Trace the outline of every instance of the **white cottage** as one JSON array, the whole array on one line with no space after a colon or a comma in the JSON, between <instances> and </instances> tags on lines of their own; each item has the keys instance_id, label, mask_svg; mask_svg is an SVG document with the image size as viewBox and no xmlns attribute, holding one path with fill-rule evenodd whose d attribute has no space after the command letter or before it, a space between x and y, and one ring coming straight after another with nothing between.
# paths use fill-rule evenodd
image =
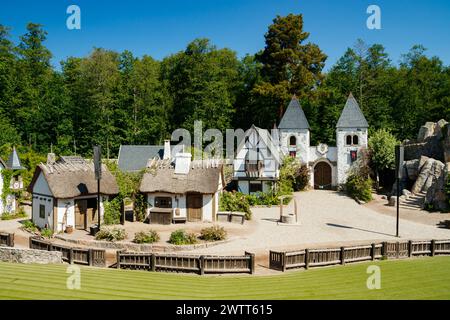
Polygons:
<instances>
[{"instance_id":1,"label":"white cottage","mask_svg":"<svg viewBox=\"0 0 450 320\"><path fill-rule=\"evenodd\" d=\"M98 220L97 205L97 180L95 179L94 164L79 157L62 157L57 163L50 160L45 164L41 163L36 169L31 183L29 187L29 192L32 193L32 221L40 228L49 228L56 232L63 232L70 226L75 229L88 230L91 225L96 224ZM105 165L102 165L102 176L100 188L101 196L100 208L101 218L103 215L103 201L107 200L112 196L118 194L118 187L115 178L109 171Z\"/></svg>"},{"instance_id":2,"label":"white cottage","mask_svg":"<svg viewBox=\"0 0 450 320\"><path fill-rule=\"evenodd\" d=\"M146 221L152 224L167 224L179 222L196 222L200 221L211 222L216 221L216 216L219 206L219 198L223 188L223 172L222 165L217 161L209 160L191 161L191 153L177 153L174 162L169 159L164 161L154 160L149 160L149 167L143 177L140 187L140 192L144 193L148 204Z\"/></svg>"},{"instance_id":3,"label":"white cottage","mask_svg":"<svg viewBox=\"0 0 450 320\"><path fill-rule=\"evenodd\" d=\"M351 165L356 161L361 150L367 148L368 138L368 124L355 98L350 94L338 121L336 128L336 146L329 146L323 143L316 146L310 146L310 127L305 115L296 97L294 96L280 122L277 130L273 130L271 134L266 130L254 127L248 130L246 136L268 137L270 138L247 142L239 147L234 162L234 178L238 184L238 191L248 194L263 191L269 191L274 182L279 178L278 171L280 163L279 157L286 156L296 157L303 163L308 165L310 172L310 186L319 189L329 189L345 183ZM265 161L256 160L258 175L253 173L255 165L244 165L252 152L256 154ZM265 168L266 164L274 164L279 166L275 168Z\"/></svg>"}]
</instances>

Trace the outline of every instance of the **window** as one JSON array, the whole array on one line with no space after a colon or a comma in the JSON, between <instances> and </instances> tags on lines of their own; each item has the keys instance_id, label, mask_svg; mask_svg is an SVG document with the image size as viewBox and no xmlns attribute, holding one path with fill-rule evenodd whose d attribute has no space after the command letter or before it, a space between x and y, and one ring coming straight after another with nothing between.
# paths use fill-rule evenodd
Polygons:
<instances>
[{"instance_id":1,"label":"window","mask_svg":"<svg viewBox=\"0 0 450 320\"><path fill-rule=\"evenodd\" d=\"M350 153L351 163L355 162L357 159L357 151L353 150L354 151L350 151Z\"/></svg>"},{"instance_id":2,"label":"window","mask_svg":"<svg viewBox=\"0 0 450 320\"><path fill-rule=\"evenodd\" d=\"M295 147L297 145L296 141L296 137L295 136L291 136L289 139L289 144L291 147Z\"/></svg>"},{"instance_id":3,"label":"window","mask_svg":"<svg viewBox=\"0 0 450 320\"><path fill-rule=\"evenodd\" d=\"M262 183L260 182L250 182L250 184L249 189L250 193L262 192Z\"/></svg>"},{"instance_id":4,"label":"window","mask_svg":"<svg viewBox=\"0 0 450 320\"><path fill-rule=\"evenodd\" d=\"M39 207L39 217L43 219L45 218L45 205L41 204Z\"/></svg>"},{"instance_id":5,"label":"window","mask_svg":"<svg viewBox=\"0 0 450 320\"><path fill-rule=\"evenodd\" d=\"M352 143L352 136L348 135L346 137L346 145L351 145Z\"/></svg>"},{"instance_id":6,"label":"window","mask_svg":"<svg viewBox=\"0 0 450 320\"><path fill-rule=\"evenodd\" d=\"M358 135L347 135L345 139L347 140L345 141L347 146L356 145L360 144L359 143L359 139Z\"/></svg>"},{"instance_id":7,"label":"window","mask_svg":"<svg viewBox=\"0 0 450 320\"><path fill-rule=\"evenodd\" d=\"M156 197L155 200L155 207L160 208L172 208L172 201L171 197Z\"/></svg>"}]
</instances>

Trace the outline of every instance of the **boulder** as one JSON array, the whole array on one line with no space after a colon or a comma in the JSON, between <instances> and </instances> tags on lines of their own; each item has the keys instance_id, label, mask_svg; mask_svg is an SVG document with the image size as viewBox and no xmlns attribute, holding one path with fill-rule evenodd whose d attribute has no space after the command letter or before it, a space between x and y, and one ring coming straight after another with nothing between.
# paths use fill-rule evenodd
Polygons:
<instances>
[{"instance_id":1,"label":"boulder","mask_svg":"<svg viewBox=\"0 0 450 320\"><path fill-rule=\"evenodd\" d=\"M417 139L418 142L423 142L428 138L434 135L434 134L437 124L433 122L426 122L425 125L421 126L421 127L418 134Z\"/></svg>"},{"instance_id":2,"label":"boulder","mask_svg":"<svg viewBox=\"0 0 450 320\"><path fill-rule=\"evenodd\" d=\"M445 165L440 161L422 156L419 162L419 174L413 186L411 191L416 194L421 193L427 193L430 187L437 182L437 181L441 176L445 170Z\"/></svg>"},{"instance_id":3,"label":"boulder","mask_svg":"<svg viewBox=\"0 0 450 320\"><path fill-rule=\"evenodd\" d=\"M412 159L414 160L405 161L404 166L406 173L406 177L407 175L408 179L413 181L417 179L419 171L419 159Z\"/></svg>"},{"instance_id":4,"label":"boulder","mask_svg":"<svg viewBox=\"0 0 450 320\"><path fill-rule=\"evenodd\" d=\"M433 210L440 211L447 211L449 207L445 190L449 169L450 164L448 162L442 171L441 169L440 175L436 178L434 180L432 184L428 189L425 197L424 206L425 208L429 208Z\"/></svg>"},{"instance_id":5,"label":"boulder","mask_svg":"<svg viewBox=\"0 0 450 320\"><path fill-rule=\"evenodd\" d=\"M402 194L407 200L412 194L409 190L405 189L403 189Z\"/></svg>"}]
</instances>

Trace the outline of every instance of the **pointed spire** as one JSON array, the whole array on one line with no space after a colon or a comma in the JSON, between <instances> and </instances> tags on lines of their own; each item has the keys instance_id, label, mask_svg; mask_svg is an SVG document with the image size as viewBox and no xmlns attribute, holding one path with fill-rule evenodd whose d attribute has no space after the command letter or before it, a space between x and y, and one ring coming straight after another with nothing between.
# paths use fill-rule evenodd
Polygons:
<instances>
[{"instance_id":1,"label":"pointed spire","mask_svg":"<svg viewBox=\"0 0 450 320\"><path fill-rule=\"evenodd\" d=\"M280 129L310 129L309 124L303 110L300 105L298 99L295 94L294 94L288 106L288 107L281 120L278 127Z\"/></svg>"},{"instance_id":2,"label":"pointed spire","mask_svg":"<svg viewBox=\"0 0 450 320\"><path fill-rule=\"evenodd\" d=\"M21 165L20 159L18 155L15 147L13 147L13 149L9 157L7 164L8 169L17 170L18 170L27 169Z\"/></svg>"},{"instance_id":3,"label":"pointed spire","mask_svg":"<svg viewBox=\"0 0 450 320\"><path fill-rule=\"evenodd\" d=\"M341 114L336 127L339 128L368 128L368 124L366 119L359 106L358 103L350 91L347 101Z\"/></svg>"}]
</instances>

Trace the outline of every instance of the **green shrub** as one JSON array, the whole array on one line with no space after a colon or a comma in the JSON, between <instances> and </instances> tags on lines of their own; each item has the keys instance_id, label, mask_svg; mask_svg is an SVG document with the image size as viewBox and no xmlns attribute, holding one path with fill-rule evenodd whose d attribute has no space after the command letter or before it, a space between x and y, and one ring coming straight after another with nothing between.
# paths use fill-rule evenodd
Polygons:
<instances>
[{"instance_id":1,"label":"green shrub","mask_svg":"<svg viewBox=\"0 0 450 320\"><path fill-rule=\"evenodd\" d=\"M366 202L372 201L372 180L369 178L364 178L356 174L352 174L348 176L345 186L347 194L352 198Z\"/></svg>"},{"instance_id":2,"label":"green shrub","mask_svg":"<svg viewBox=\"0 0 450 320\"><path fill-rule=\"evenodd\" d=\"M133 242L136 243L140 244L145 243L151 243L158 242L160 238L157 232L153 230L149 230L151 231L145 232L144 231L136 233Z\"/></svg>"},{"instance_id":3,"label":"green shrub","mask_svg":"<svg viewBox=\"0 0 450 320\"><path fill-rule=\"evenodd\" d=\"M40 232L41 236L45 238L52 238L53 236L53 231L51 229L45 228L43 229L41 229Z\"/></svg>"},{"instance_id":4,"label":"green shrub","mask_svg":"<svg viewBox=\"0 0 450 320\"><path fill-rule=\"evenodd\" d=\"M200 238L206 241L216 241L225 240L227 235L227 234L226 230L222 227L216 225L214 226L202 229L200 234Z\"/></svg>"},{"instance_id":5,"label":"green shrub","mask_svg":"<svg viewBox=\"0 0 450 320\"><path fill-rule=\"evenodd\" d=\"M197 238L195 234L193 233L188 233L184 230L180 229L171 233L170 240L169 238L169 243L176 245L184 245L193 244L197 243Z\"/></svg>"},{"instance_id":6,"label":"green shrub","mask_svg":"<svg viewBox=\"0 0 450 320\"><path fill-rule=\"evenodd\" d=\"M104 240L112 242L124 240L127 236L125 229L117 228L110 229L104 228L97 232L96 236L95 237L96 240Z\"/></svg>"},{"instance_id":7,"label":"green shrub","mask_svg":"<svg viewBox=\"0 0 450 320\"><path fill-rule=\"evenodd\" d=\"M1 220L11 220L23 218L26 218L27 216L26 212L22 209L24 208L20 208L19 211L13 214L8 213L4 213L1 217Z\"/></svg>"},{"instance_id":8,"label":"green shrub","mask_svg":"<svg viewBox=\"0 0 450 320\"><path fill-rule=\"evenodd\" d=\"M104 210L104 223L107 225L111 225L118 224L120 223L121 211L121 199L118 197L112 200L103 202Z\"/></svg>"},{"instance_id":9,"label":"green shrub","mask_svg":"<svg viewBox=\"0 0 450 320\"><path fill-rule=\"evenodd\" d=\"M22 229L29 232L33 233L37 231L38 229L36 225L30 220L26 220L25 222L24 220L22 227L21 225L21 229Z\"/></svg>"},{"instance_id":10,"label":"green shrub","mask_svg":"<svg viewBox=\"0 0 450 320\"><path fill-rule=\"evenodd\" d=\"M219 210L223 211L244 212L246 221L251 219L251 213L250 206L249 197L241 193L237 192L223 192L220 197L219 204Z\"/></svg>"},{"instance_id":11,"label":"green shrub","mask_svg":"<svg viewBox=\"0 0 450 320\"><path fill-rule=\"evenodd\" d=\"M302 191L308 188L309 185L310 173L308 168L307 165L300 165L295 168L294 179L294 183L293 185L294 191Z\"/></svg>"}]
</instances>

